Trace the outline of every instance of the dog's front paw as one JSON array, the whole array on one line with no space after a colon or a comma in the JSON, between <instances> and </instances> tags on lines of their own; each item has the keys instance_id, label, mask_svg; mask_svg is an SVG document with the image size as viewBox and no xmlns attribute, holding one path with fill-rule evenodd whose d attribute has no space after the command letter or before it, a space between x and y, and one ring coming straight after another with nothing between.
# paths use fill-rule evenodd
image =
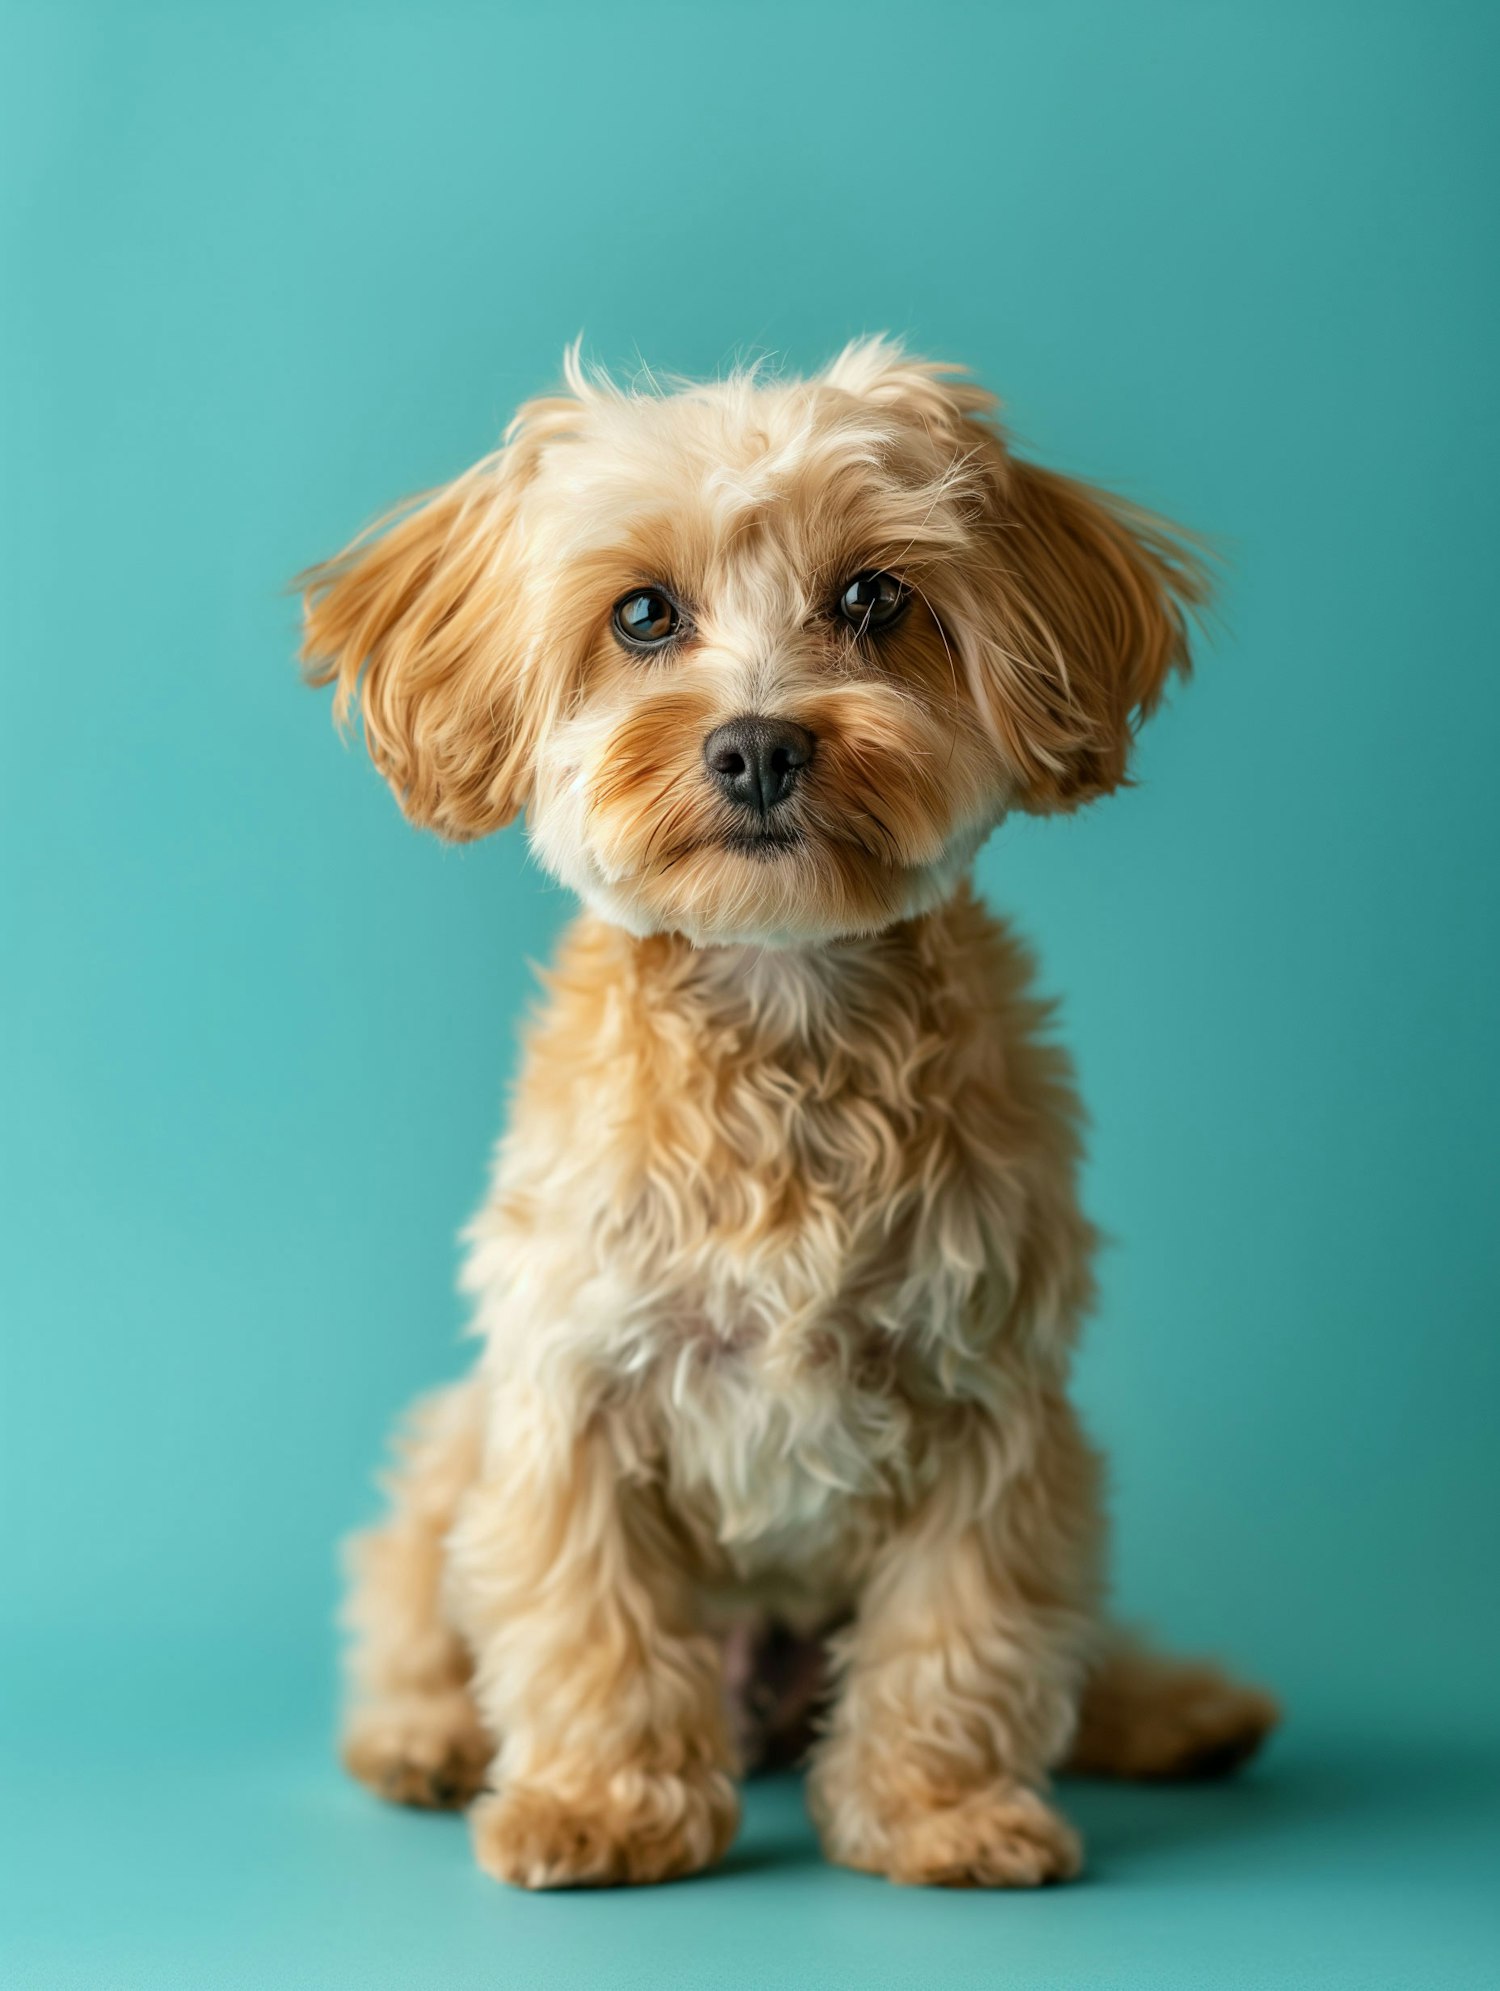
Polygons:
<instances>
[{"instance_id":1,"label":"dog's front paw","mask_svg":"<svg viewBox=\"0 0 1500 1991\"><path fill-rule=\"evenodd\" d=\"M1018 1784L1000 1784L955 1801L906 1806L893 1816L863 1818L856 1812L825 1819L822 1829L827 1852L838 1863L883 1874L897 1883L965 1888L992 1887L1029 1888L1076 1877L1082 1866L1082 1844L1073 1829L1034 1792Z\"/></svg>"},{"instance_id":2,"label":"dog's front paw","mask_svg":"<svg viewBox=\"0 0 1500 1991\"><path fill-rule=\"evenodd\" d=\"M1082 1844L1073 1829L1035 1793L1017 1784L970 1797L957 1804L915 1813L888 1830L885 1872L896 1882L961 1887L1034 1887L1075 1877L1082 1868Z\"/></svg>"},{"instance_id":3,"label":"dog's front paw","mask_svg":"<svg viewBox=\"0 0 1500 1991\"><path fill-rule=\"evenodd\" d=\"M543 1784L516 1782L481 1800L470 1814L477 1862L491 1877L531 1889L646 1883L683 1877L715 1863L728 1848L739 1820L738 1798L728 1775L703 1771L687 1776L627 1770L601 1781L598 1790L582 1797L555 1793Z\"/></svg>"}]
</instances>

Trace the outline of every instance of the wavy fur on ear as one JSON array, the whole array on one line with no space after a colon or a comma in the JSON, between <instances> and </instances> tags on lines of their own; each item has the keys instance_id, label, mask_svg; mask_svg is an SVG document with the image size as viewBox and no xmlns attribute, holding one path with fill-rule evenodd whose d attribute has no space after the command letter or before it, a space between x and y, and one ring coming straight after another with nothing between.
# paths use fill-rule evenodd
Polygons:
<instances>
[{"instance_id":1,"label":"wavy fur on ear","mask_svg":"<svg viewBox=\"0 0 1500 1991\"><path fill-rule=\"evenodd\" d=\"M518 512L546 439L568 425L577 404L558 399L530 403L512 424L503 447L445 486L398 507L334 557L306 571L294 584L305 592L302 661L310 684L335 686L334 715L341 726L358 707L368 751L412 821L455 841L478 838L507 824L525 803L532 751L550 705L519 605L525 581Z\"/></svg>"},{"instance_id":2,"label":"wavy fur on ear","mask_svg":"<svg viewBox=\"0 0 1500 1991\"><path fill-rule=\"evenodd\" d=\"M955 635L968 665L972 691L1017 780L1016 804L1040 812L1072 809L1126 784L1135 730L1156 706L1172 673L1190 670L1189 619L1212 595L1206 547L1182 529L1117 496L1014 456L997 417L999 401L955 366L914 359L896 341L876 336L848 345L822 376L828 384L878 406L901 409L952 442L957 470L969 486L975 531L968 560L957 563L959 611Z\"/></svg>"},{"instance_id":3,"label":"wavy fur on ear","mask_svg":"<svg viewBox=\"0 0 1500 1991\"><path fill-rule=\"evenodd\" d=\"M1114 495L1008 455L998 470L992 540L1002 641L993 645L985 704L1024 780L1024 805L1039 810L1071 809L1125 784L1136 727L1158 704L1170 676L1190 670L1188 614L1208 603L1211 583L1202 553L1178 528Z\"/></svg>"}]
</instances>

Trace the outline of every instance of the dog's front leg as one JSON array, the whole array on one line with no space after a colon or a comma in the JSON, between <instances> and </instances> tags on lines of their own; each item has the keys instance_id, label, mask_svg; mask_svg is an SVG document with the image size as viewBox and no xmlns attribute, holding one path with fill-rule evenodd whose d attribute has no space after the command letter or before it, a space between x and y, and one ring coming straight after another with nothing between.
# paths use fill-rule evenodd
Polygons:
<instances>
[{"instance_id":1,"label":"dog's front leg","mask_svg":"<svg viewBox=\"0 0 1500 1991\"><path fill-rule=\"evenodd\" d=\"M1046 1771L1068 1746L1091 1633L1094 1512L1092 1458L1066 1417L1062 1436L1072 1458L1026 1474L996 1492L976 1493L987 1477L978 1458L963 1461L881 1553L853 1625L835 1648L843 1685L810 1777L809 1798L828 1855L838 1862L905 1882L965 1886L1029 1886L1072 1877L1082 1864L1079 1839L1045 1799Z\"/></svg>"},{"instance_id":2,"label":"dog's front leg","mask_svg":"<svg viewBox=\"0 0 1500 1991\"><path fill-rule=\"evenodd\" d=\"M492 1449L487 1474L471 1493L452 1541L457 1602L476 1658L474 1686L487 1726L502 1740L486 1794L471 1812L475 1854L485 1872L531 1888L655 1881L691 1873L723 1856L739 1817L717 1651L694 1627L688 1585L649 1489L624 1475L603 1417L569 1440L540 1412L506 1419L517 1435Z\"/></svg>"}]
</instances>

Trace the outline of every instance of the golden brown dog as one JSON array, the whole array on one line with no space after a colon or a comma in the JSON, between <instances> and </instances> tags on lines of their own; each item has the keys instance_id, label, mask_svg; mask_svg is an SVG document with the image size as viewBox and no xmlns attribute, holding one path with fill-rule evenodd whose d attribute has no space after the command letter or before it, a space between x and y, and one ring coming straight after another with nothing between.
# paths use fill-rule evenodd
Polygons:
<instances>
[{"instance_id":1,"label":"golden brown dog","mask_svg":"<svg viewBox=\"0 0 1500 1991\"><path fill-rule=\"evenodd\" d=\"M413 821L457 840L494 832L524 809L536 857L585 902L549 980L466 1269L484 1349L474 1374L415 1413L384 1523L356 1545L348 1766L383 1794L423 1805L468 1802L484 1869L525 1886L665 1879L716 1861L735 1832L737 1755L724 1684L725 1635L754 1618L830 1637L830 1697L810 1763L809 1799L830 1858L906 1881L1025 1886L1075 1873L1081 1849L1045 1793L1056 1764L1151 1777L1226 1767L1251 1753L1276 1719L1271 1702L1210 1670L1151 1659L1104 1622L1099 1466L1068 1399L1069 1360L1091 1296L1092 1232L1078 1205L1079 1111L1024 949L970 894L970 861L1005 812L1072 810L1125 780L1134 726L1188 661L1185 614L1205 598L1203 572L1180 535L1123 503L1012 455L980 389L870 339L809 380L734 379L662 394L626 392L568 362L568 392L523 407L500 450L306 576L308 674L361 714L367 747Z\"/></svg>"}]
</instances>

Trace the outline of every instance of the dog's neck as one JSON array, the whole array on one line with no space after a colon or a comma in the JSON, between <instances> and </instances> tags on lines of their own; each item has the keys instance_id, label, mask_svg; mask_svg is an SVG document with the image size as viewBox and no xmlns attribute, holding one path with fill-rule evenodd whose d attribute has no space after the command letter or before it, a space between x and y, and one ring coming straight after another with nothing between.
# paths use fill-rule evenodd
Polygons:
<instances>
[{"instance_id":1,"label":"dog's neck","mask_svg":"<svg viewBox=\"0 0 1500 1991\"><path fill-rule=\"evenodd\" d=\"M911 961L914 920L872 935L795 947L762 948L748 943L700 950L684 942L692 981L722 1012L742 1011L764 1030L806 1038L834 1025L860 1003L860 998Z\"/></svg>"},{"instance_id":2,"label":"dog's neck","mask_svg":"<svg viewBox=\"0 0 1500 1991\"><path fill-rule=\"evenodd\" d=\"M636 939L614 928L615 943L632 957L635 968L657 1001L674 993L702 1016L705 1011L720 1028L751 1031L764 1043L830 1041L847 1047L886 1018L928 995L946 952L941 932L956 910L973 902L966 881L943 906L869 935L792 947L745 944L703 947L675 934Z\"/></svg>"}]
</instances>

